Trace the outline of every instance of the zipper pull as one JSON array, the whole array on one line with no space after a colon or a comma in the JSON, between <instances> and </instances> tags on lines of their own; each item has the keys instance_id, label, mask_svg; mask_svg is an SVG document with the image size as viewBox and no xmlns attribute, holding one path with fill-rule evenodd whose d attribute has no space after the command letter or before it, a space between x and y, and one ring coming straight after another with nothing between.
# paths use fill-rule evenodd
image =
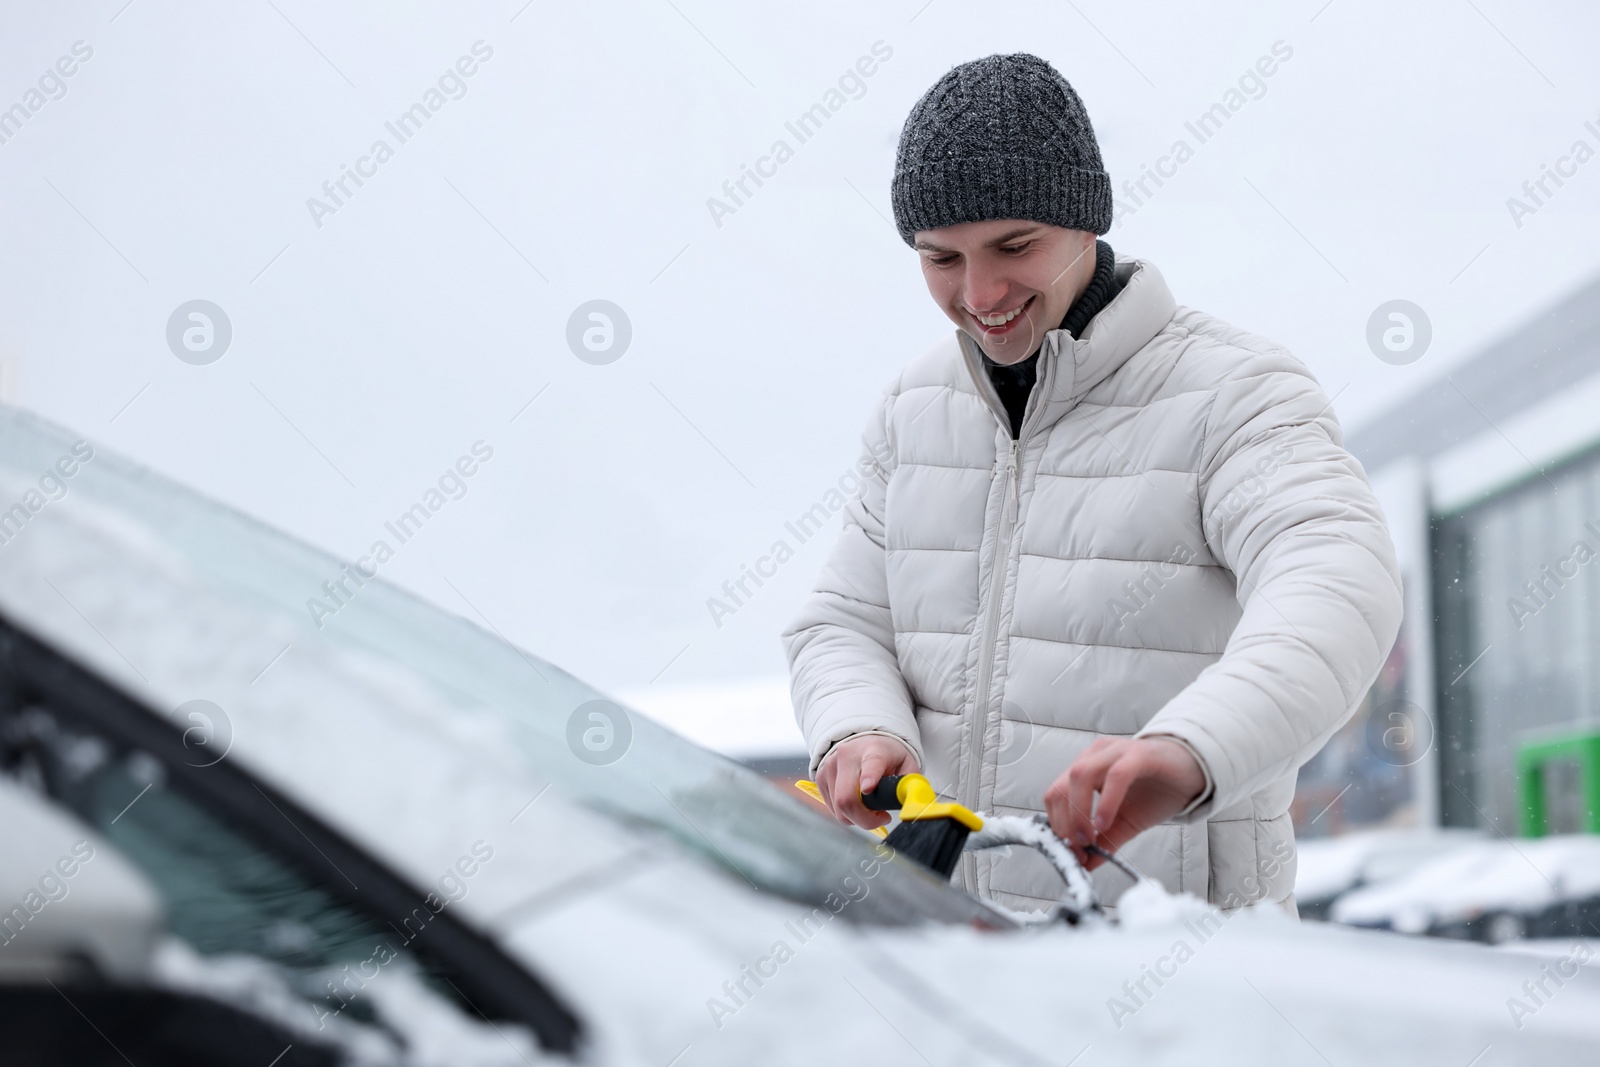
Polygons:
<instances>
[{"instance_id":1,"label":"zipper pull","mask_svg":"<svg viewBox=\"0 0 1600 1067\"><path fill-rule=\"evenodd\" d=\"M1005 474L1006 480L1003 499L1003 509L1008 525L1015 522L1019 507L1019 488L1016 484L1016 476L1018 464L1018 443L1014 441L1005 461Z\"/></svg>"}]
</instances>

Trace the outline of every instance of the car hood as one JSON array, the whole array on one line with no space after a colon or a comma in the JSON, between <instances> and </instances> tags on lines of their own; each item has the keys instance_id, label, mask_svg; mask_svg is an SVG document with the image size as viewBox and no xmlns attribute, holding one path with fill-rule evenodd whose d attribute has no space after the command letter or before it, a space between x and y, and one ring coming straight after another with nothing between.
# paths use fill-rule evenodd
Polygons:
<instances>
[{"instance_id":1,"label":"car hood","mask_svg":"<svg viewBox=\"0 0 1600 1067\"><path fill-rule=\"evenodd\" d=\"M751 892L722 874L670 860L522 919L507 940L513 951L555 975L578 1011L591 1021L597 1062L625 1064L825 1063L859 1059L928 1064L1173 1064L1181 1067L1350 1063L1467 1065L1493 1046L1495 1065L1583 1062L1600 1048L1600 974L1565 950L1552 960L1515 956L1476 945L1298 922L1274 912L1222 914L1195 904L1201 914L1086 930L1061 926L1005 932L934 926L906 929L863 927ZM1529 996L1523 983L1542 981L1546 992ZM854 893L872 893L871 879L863 879Z\"/></svg>"}]
</instances>

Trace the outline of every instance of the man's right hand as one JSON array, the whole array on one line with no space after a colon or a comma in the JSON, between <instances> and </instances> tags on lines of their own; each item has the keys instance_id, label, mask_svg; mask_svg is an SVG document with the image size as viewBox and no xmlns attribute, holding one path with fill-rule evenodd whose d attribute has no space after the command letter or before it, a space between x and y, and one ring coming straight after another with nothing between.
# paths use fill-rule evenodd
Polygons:
<instances>
[{"instance_id":1,"label":"man's right hand","mask_svg":"<svg viewBox=\"0 0 1600 1067\"><path fill-rule=\"evenodd\" d=\"M818 770L816 783L828 808L841 822L869 829L884 825L890 821L889 814L865 808L860 793L872 791L884 776L918 772L920 768L915 756L903 742L881 735L871 734L844 740L831 749Z\"/></svg>"}]
</instances>

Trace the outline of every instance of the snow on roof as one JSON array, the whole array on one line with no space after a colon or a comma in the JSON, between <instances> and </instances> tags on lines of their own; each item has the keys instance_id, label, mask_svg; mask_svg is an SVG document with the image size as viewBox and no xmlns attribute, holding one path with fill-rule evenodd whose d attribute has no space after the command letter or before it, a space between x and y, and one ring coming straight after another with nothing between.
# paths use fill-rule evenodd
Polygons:
<instances>
[{"instance_id":1,"label":"snow on roof","mask_svg":"<svg viewBox=\"0 0 1600 1067\"><path fill-rule=\"evenodd\" d=\"M782 677L656 685L622 691L617 699L699 745L735 759L799 756L807 750L793 713L788 680Z\"/></svg>"}]
</instances>

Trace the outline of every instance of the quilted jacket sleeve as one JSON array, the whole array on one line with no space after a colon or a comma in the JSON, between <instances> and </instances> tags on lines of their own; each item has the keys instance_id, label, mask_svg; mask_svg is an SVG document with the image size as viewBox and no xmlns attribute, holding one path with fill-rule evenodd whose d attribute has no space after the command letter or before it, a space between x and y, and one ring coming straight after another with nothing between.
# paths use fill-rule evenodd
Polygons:
<instances>
[{"instance_id":1,"label":"quilted jacket sleeve","mask_svg":"<svg viewBox=\"0 0 1600 1067\"><path fill-rule=\"evenodd\" d=\"M845 506L843 528L812 594L782 635L790 664L793 705L810 754L812 773L832 746L851 735L871 732L888 734L906 742L921 764L923 753L909 693L898 665L888 599L885 546L886 483L893 455L886 424L893 395L885 395L863 433L863 451L857 467L863 489Z\"/></svg>"},{"instance_id":2,"label":"quilted jacket sleeve","mask_svg":"<svg viewBox=\"0 0 1600 1067\"><path fill-rule=\"evenodd\" d=\"M1402 607L1399 567L1385 522L1360 464L1342 446L1342 435L1327 398L1300 364L1281 352L1252 354L1237 375L1219 388L1208 418L1199 476L1202 533L1213 555L1234 573L1242 614L1221 658L1160 709L1139 735L1172 735L1199 756L1208 774L1209 792L1181 819L1192 822L1214 816L1306 762L1351 715L1374 680L1398 632Z\"/></svg>"}]
</instances>

